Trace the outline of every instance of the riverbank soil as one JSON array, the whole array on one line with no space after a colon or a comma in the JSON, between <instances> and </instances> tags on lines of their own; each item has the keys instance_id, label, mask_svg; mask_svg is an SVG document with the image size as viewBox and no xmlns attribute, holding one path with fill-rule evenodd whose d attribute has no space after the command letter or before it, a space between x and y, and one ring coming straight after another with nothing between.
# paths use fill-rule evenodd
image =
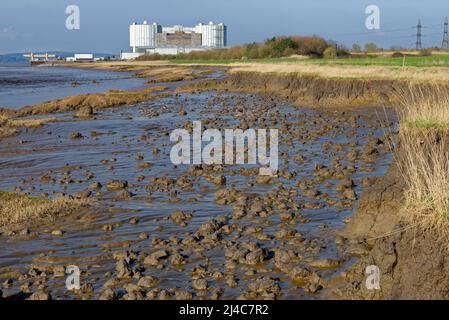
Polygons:
<instances>
[{"instance_id":1,"label":"riverbank soil","mask_svg":"<svg viewBox=\"0 0 449 320\"><path fill-rule=\"evenodd\" d=\"M336 297L354 299L447 299L449 295L449 279L447 275L449 269L447 240L435 226L424 230L423 225L415 223L406 216L413 213L404 208L405 200L404 193L407 187L404 181L404 143L398 140L394 163L383 177L376 179L375 183L363 193L356 213L348 225L348 233L354 242L364 243L368 252L358 261L346 271L341 274L344 285L334 290ZM423 142L421 148L427 151L440 148L444 140L440 135L424 131L425 137L419 134L414 140ZM367 267L373 265L377 266L380 271L380 288L376 290L368 289L366 285L367 275L365 271ZM448 145L442 146L447 150Z\"/></svg>"}]
</instances>

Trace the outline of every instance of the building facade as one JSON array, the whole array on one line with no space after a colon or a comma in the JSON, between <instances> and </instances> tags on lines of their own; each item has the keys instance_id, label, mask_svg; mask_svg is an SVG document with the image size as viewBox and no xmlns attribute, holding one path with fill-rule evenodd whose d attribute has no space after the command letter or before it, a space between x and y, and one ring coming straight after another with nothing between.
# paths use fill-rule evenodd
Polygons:
<instances>
[{"instance_id":1,"label":"building facade","mask_svg":"<svg viewBox=\"0 0 449 320\"><path fill-rule=\"evenodd\" d=\"M223 48L227 46L227 28L223 23L215 24L211 22L204 24L201 23L194 27L185 27L180 25L176 25L172 27L162 27L157 23L149 24L146 20L141 24L133 23L130 27L130 46L133 53L158 52L158 51L171 52L189 52L195 50L203 50L211 48ZM165 50L158 50L163 48Z\"/></svg>"}]
</instances>

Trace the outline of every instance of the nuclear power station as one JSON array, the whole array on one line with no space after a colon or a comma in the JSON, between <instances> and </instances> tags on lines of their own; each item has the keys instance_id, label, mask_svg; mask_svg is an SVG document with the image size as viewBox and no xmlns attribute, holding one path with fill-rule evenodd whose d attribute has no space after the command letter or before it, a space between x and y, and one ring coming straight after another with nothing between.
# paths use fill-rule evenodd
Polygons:
<instances>
[{"instance_id":1,"label":"nuclear power station","mask_svg":"<svg viewBox=\"0 0 449 320\"><path fill-rule=\"evenodd\" d=\"M205 24L201 23L193 27L185 27L181 25L176 25L172 27L164 27L156 23L149 24L146 20L141 24L135 23L131 24L129 28L131 53L124 54L129 57L135 57L147 53L171 54L186 53L193 51L222 48L227 47L227 27L222 23L216 24L212 22Z\"/></svg>"}]
</instances>

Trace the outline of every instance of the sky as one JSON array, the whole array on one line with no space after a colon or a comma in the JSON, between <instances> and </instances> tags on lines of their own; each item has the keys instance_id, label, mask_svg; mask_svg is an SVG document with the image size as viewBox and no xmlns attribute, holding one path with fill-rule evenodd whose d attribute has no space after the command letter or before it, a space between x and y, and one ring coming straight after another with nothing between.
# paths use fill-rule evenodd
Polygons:
<instances>
[{"instance_id":1,"label":"sky","mask_svg":"<svg viewBox=\"0 0 449 320\"><path fill-rule=\"evenodd\" d=\"M423 35L422 42L424 46L440 46L442 41L444 17L449 15L449 0L443 0L219 0L93 0L0 0L0 54L19 52L56 51L114 53L129 50L129 24L146 20L150 22L156 21L165 27L179 24L192 27L200 22L224 22L228 27L228 44L233 45L261 41L277 35L319 35L350 47L354 43L376 42L380 46L387 48L391 46L413 47L416 40L416 24L420 18L423 26ZM377 5L380 10L380 30L368 30L364 24L367 17L365 10L368 5ZM80 30L70 30L66 29L66 8L70 5L77 5L80 10Z\"/></svg>"}]
</instances>

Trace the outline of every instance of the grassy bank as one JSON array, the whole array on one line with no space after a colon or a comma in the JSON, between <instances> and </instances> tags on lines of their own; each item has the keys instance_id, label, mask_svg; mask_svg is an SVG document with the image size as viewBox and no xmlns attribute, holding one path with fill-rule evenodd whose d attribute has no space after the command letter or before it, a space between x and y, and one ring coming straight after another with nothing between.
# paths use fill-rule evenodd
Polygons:
<instances>
[{"instance_id":1,"label":"grassy bank","mask_svg":"<svg viewBox=\"0 0 449 320\"><path fill-rule=\"evenodd\" d=\"M29 128L42 126L43 124L56 121L56 119L54 118L27 119L12 119L5 115L0 115L0 139L11 136L17 134L20 129L24 127Z\"/></svg>"},{"instance_id":2,"label":"grassy bank","mask_svg":"<svg viewBox=\"0 0 449 320\"><path fill-rule=\"evenodd\" d=\"M424 92L421 88L411 85L407 92L403 93L402 105L399 109L400 119L400 131L398 139L401 151L398 156L398 164L406 185L404 210L403 214L406 220L424 230L433 230L449 241L449 95L448 91L435 86L434 90Z\"/></svg>"},{"instance_id":3,"label":"grassy bank","mask_svg":"<svg viewBox=\"0 0 449 320\"><path fill-rule=\"evenodd\" d=\"M25 223L35 223L41 220L51 220L59 216L70 214L88 206L92 202L89 200L72 199L65 197L61 197L54 199L49 199L37 197L31 197L26 195L1 191L0 189L0 228L11 225Z\"/></svg>"},{"instance_id":4,"label":"grassy bank","mask_svg":"<svg viewBox=\"0 0 449 320\"><path fill-rule=\"evenodd\" d=\"M391 53L382 55L356 55L349 57L340 57L335 59L327 58L312 58L299 56L257 59L194 59L188 60L178 59L168 60L172 64L205 64L213 65L248 64L272 64L295 63L309 64L326 65L338 65L361 66L376 66L399 67L449 67L449 54L438 54L427 56L422 56L415 54L405 54L399 57L393 56Z\"/></svg>"}]
</instances>

